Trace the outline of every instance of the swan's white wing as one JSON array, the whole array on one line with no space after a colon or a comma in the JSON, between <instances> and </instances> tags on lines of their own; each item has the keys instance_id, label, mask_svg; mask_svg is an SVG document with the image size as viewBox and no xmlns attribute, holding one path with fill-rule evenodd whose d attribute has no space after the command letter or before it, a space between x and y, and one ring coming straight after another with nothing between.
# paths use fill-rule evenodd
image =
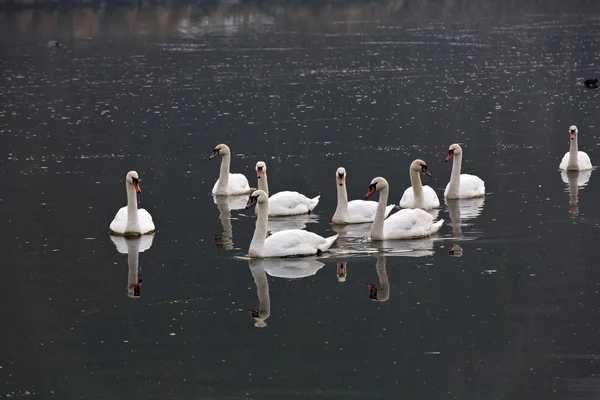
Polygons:
<instances>
[{"instance_id":1,"label":"swan's white wing","mask_svg":"<svg viewBox=\"0 0 600 400\"><path fill-rule=\"evenodd\" d=\"M588 170L593 168L591 161L589 157L585 152L579 151L578 154L578 164L579 170ZM566 170L568 166L569 158L569 151L563 157L559 165L559 169Z\"/></svg>"},{"instance_id":2,"label":"swan's white wing","mask_svg":"<svg viewBox=\"0 0 600 400\"><path fill-rule=\"evenodd\" d=\"M466 174L461 174L460 177L460 191L459 189L460 198L467 198L480 197L485 196L485 188L484 181L478 177L474 175Z\"/></svg>"},{"instance_id":3,"label":"swan's white wing","mask_svg":"<svg viewBox=\"0 0 600 400\"><path fill-rule=\"evenodd\" d=\"M563 157L559 165L559 169L564 170L566 170L568 165L569 157L569 152L567 152Z\"/></svg>"},{"instance_id":4,"label":"swan's white wing","mask_svg":"<svg viewBox=\"0 0 600 400\"><path fill-rule=\"evenodd\" d=\"M274 277L294 279L306 277L314 275L325 265L313 258L308 258L306 259L268 259L264 260L264 269L269 275Z\"/></svg>"},{"instance_id":5,"label":"swan's white wing","mask_svg":"<svg viewBox=\"0 0 600 400\"><path fill-rule=\"evenodd\" d=\"M291 215L306 214L311 210L312 200L305 196L295 191L281 191L269 197L269 216L280 216Z\"/></svg>"},{"instance_id":6,"label":"swan's white wing","mask_svg":"<svg viewBox=\"0 0 600 400\"><path fill-rule=\"evenodd\" d=\"M262 253L262 257L282 257L301 256L317 254L319 250L323 251L327 250L336 239L338 235L326 238L324 238L314 233L302 230L294 230L279 231L268 237L265 241Z\"/></svg>"},{"instance_id":7,"label":"swan's white wing","mask_svg":"<svg viewBox=\"0 0 600 400\"><path fill-rule=\"evenodd\" d=\"M252 188L250 188L247 178L243 174L237 173L230 173L227 191L227 195L237 195L248 194L252 192ZM219 178L215 183L212 190L212 194L215 194L220 180Z\"/></svg>"},{"instance_id":8,"label":"swan's white wing","mask_svg":"<svg viewBox=\"0 0 600 400\"><path fill-rule=\"evenodd\" d=\"M348 218L350 223L361 223L372 222L374 219L378 204L378 203L374 201L360 200L353 200L348 203Z\"/></svg>"},{"instance_id":9,"label":"swan's white wing","mask_svg":"<svg viewBox=\"0 0 600 400\"><path fill-rule=\"evenodd\" d=\"M126 226L127 222L127 206L120 208L114 218L110 225L110 230L116 233L124 233L125 231Z\"/></svg>"},{"instance_id":10,"label":"swan's white wing","mask_svg":"<svg viewBox=\"0 0 600 400\"><path fill-rule=\"evenodd\" d=\"M152 219L151 215L144 209L138 209L138 215L141 231L143 234L154 231L155 230L155 226Z\"/></svg>"},{"instance_id":11,"label":"swan's white wing","mask_svg":"<svg viewBox=\"0 0 600 400\"><path fill-rule=\"evenodd\" d=\"M404 209L394 214L384 221L384 230L383 235L385 239L403 239L416 238L428 236L438 231L442 224L443 220L434 223L431 215L425 211L420 209Z\"/></svg>"},{"instance_id":12,"label":"swan's white wing","mask_svg":"<svg viewBox=\"0 0 600 400\"><path fill-rule=\"evenodd\" d=\"M579 151L578 154L578 162L579 170L589 170L593 168L590 158L585 152Z\"/></svg>"},{"instance_id":13,"label":"swan's white wing","mask_svg":"<svg viewBox=\"0 0 600 400\"><path fill-rule=\"evenodd\" d=\"M426 209L437 208L441 205L438 197L435 191L429 186L423 186L424 198L424 208ZM400 201L400 207L405 208L414 208L416 205L414 196L414 192L412 186L405 190L404 194Z\"/></svg>"}]
</instances>

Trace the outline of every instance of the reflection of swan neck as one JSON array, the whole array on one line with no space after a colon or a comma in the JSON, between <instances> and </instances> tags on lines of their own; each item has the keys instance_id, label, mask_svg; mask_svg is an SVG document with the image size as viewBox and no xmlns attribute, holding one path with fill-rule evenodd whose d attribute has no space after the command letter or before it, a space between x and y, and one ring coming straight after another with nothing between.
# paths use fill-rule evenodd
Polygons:
<instances>
[{"instance_id":1,"label":"reflection of swan neck","mask_svg":"<svg viewBox=\"0 0 600 400\"><path fill-rule=\"evenodd\" d=\"M215 200L216 200L223 231L222 235L216 237L217 247L229 250L233 249L233 243L232 238L233 236L231 220L231 214L228 199L226 196L216 196Z\"/></svg>"},{"instance_id":2,"label":"reflection of swan neck","mask_svg":"<svg viewBox=\"0 0 600 400\"><path fill-rule=\"evenodd\" d=\"M126 182L127 202L127 223L125 228L125 232L141 232L141 229L139 221L139 216L137 202L137 195L134 186L128 182Z\"/></svg>"},{"instance_id":3,"label":"reflection of swan neck","mask_svg":"<svg viewBox=\"0 0 600 400\"><path fill-rule=\"evenodd\" d=\"M460 200L453 200L447 199L447 203L449 211L449 215L453 231L453 237L458 237L462 236L460 203Z\"/></svg>"},{"instance_id":4,"label":"reflection of swan neck","mask_svg":"<svg viewBox=\"0 0 600 400\"><path fill-rule=\"evenodd\" d=\"M385 185L381 190L380 188L379 200L371 232L371 238L377 240L384 240L383 231L385 215L385 211L388 199L389 191L389 186Z\"/></svg>"},{"instance_id":5,"label":"reflection of swan neck","mask_svg":"<svg viewBox=\"0 0 600 400\"><path fill-rule=\"evenodd\" d=\"M264 268L256 266L251 266L251 270L257 290L257 293L259 301L259 307L258 311L252 313L256 327L266 327L266 319L268 319L270 315L270 300L267 276Z\"/></svg>"},{"instance_id":6,"label":"reflection of swan neck","mask_svg":"<svg viewBox=\"0 0 600 400\"><path fill-rule=\"evenodd\" d=\"M347 277L347 262L338 262L337 264L336 273L338 280L338 282L345 282Z\"/></svg>"},{"instance_id":7,"label":"reflection of swan neck","mask_svg":"<svg viewBox=\"0 0 600 400\"><path fill-rule=\"evenodd\" d=\"M228 193L228 186L230 170L230 154L229 152L222 155L219 178L219 183L218 187L216 191L218 193Z\"/></svg>"},{"instance_id":8,"label":"reflection of swan neck","mask_svg":"<svg viewBox=\"0 0 600 400\"><path fill-rule=\"evenodd\" d=\"M375 300L383 302L389 300L390 291L390 287L386 267L386 258L384 254L376 254L376 269L379 280L379 287L375 291L373 300Z\"/></svg>"},{"instance_id":9,"label":"reflection of swan neck","mask_svg":"<svg viewBox=\"0 0 600 400\"><path fill-rule=\"evenodd\" d=\"M268 201L263 202L256 203L257 213L257 217L254 234L250 245L248 254L251 256L260 256L262 252L266 238L268 227Z\"/></svg>"},{"instance_id":10,"label":"reflection of swan neck","mask_svg":"<svg viewBox=\"0 0 600 400\"><path fill-rule=\"evenodd\" d=\"M569 188L569 202L570 208L569 213L575 216L579 214L578 203L578 191L579 193L578 179L580 174L579 171L567 171L568 182Z\"/></svg>"},{"instance_id":11,"label":"reflection of swan neck","mask_svg":"<svg viewBox=\"0 0 600 400\"><path fill-rule=\"evenodd\" d=\"M424 201L424 193L419 171L410 168L410 178L412 189L413 187L413 192L415 204L422 204Z\"/></svg>"},{"instance_id":12,"label":"reflection of swan neck","mask_svg":"<svg viewBox=\"0 0 600 400\"><path fill-rule=\"evenodd\" d=\"M458 154L454 154L453 159L453 163L450 181L448 187L447 197L453 197L458 198L460 194L460 178L462 163L462 153Z\"/></svg>"},{"instance_id":13,"label":"reflection of swan neck","mask_svg":"<svg viewBox=\"0 0 600 400\"><path fill-rule=\"evenodd\" d=\"M269 197L269 194L268 181L266 168L264 168L262 173L261 178L258 178L258 190L263 190Z\"/></svg>"},{"instance_id":14,"label":"reflection of swan neck","mask_svg":"<svg viewBox=\"0 0 600 400\"><path fill-rule=\"evenodd\" d=\"M137 238L138 239L126 239L126 242L128 250L128 279L127 288L128 296L134 298L140 297L141 281L139 278L139 251L140 243L141 239Z\"/></svg>"}]
</instances>

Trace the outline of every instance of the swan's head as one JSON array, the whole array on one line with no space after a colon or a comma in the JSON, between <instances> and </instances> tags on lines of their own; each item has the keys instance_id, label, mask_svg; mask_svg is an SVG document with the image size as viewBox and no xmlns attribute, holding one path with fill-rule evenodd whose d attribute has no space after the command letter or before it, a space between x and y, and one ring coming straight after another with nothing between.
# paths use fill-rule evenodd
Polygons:
<instances>
[{"instance_id":1,"label":"swan's head","mask_svg":"<svg viewBox=\"0 0 600 400\"><path fill-rule=\"evenodd\" d=\"M346 176L346 172L345 168L341 167L339 167L336 172L336 179L339 186L343 186L345 182Z\"/></svg>"},{"instance_id":2,"label":"swan's head","mask_svg":"<svg viewBox=\"0 0 600 400\"><path fill-rule=\"evenodd\" d=\"M230 154L230 150L228 146L224 144L220 144L215 147L215 148L212 153L209 157L209 159L212 159L220 155L222 155L221 156Z\"/></svg>"},{"instance_id":3,"label":"swan's head","mask_svg":"<svg viewBox=\"0 0 600 400\"><path fill-rule=\"evenodd\" d=\"M432 176L428 169L427 165L426 164L423 160L417 159L411 163L410 169L414 171L421 172L429 176Z\"/></svg>"},{"instance_id":4,"label":"swan's head","mask_svg":"<svg viewBox=\"0 0 600 400\"><path fill-rule=\"evenodd\" d=\"M452 144L451 146L450 144L448 155L445 161L447 162L448 161L455 155L459 155L462 153L462 149L459 144Z\"/></svg>"},{"instance_id":5,"label":"swan's head","mask_svg":"<svg viewBox=\"0 0 600 400\"><path fill-rule=\"evenodd\" d=\"M256 204L259 203L259 204L264 203L268 201L268 197L266 193L262 190L255 190L250 196L248 200L247 204L245 208L247 209L250 208Z\"/></svg>"},{"instance_id":6,"label":"swan's head","mask_svg":"<svg viewBox=\"0 0 600 400\"><path fill-rule=\"evenodd\" d=\"M260 161L256 163L255 169L257 173L257 178L260 179L263 173L266 173L267 167L266 168L266 163L262 161Z\"/></svg>"},{"instance_id":7,"label":"swan's head","mask_svg":"<svg viewBox=\"0 0 600 400\"><path fill-rule=\"evenodd\" d=\"M578 133L578 130L576 126L575 125L571 125L569 129L570 133L570 139L573 140L575 139Z\"/></svg>"},{"instance_id":8,"label":"swan's head","mask_svg":"<svg viewBox=\"0 0 600 400\"><path fill-rule=\"evenodd\" d=\"M134 188L137 193L141 193L141 188L139 184L139 177L137 172L135 171L129 171L126 177L126 182L129 184L133 185Z\"/></svg>"},{"instance_id":9,"label":"swan's head","mask_svg":"<svg viewBox=\"0 0 600 400\"><path fill-rule=\"evenodd\" d=\"M387 187L388 187L388 182L382 177L375 177L371 182L367 193L365 197L366 199L373 195L377 190L381 190Z\"/></svg>"},{"instance_id":10,"label":"swan's head","mask_svg":"<svg viewBox=\"0 0 600 400\"><path fill-rule=\"evenodd\" d=\"M336 274L337 272L338 281L342 283L346 281L347 273L346 262L338 262L337 265L337 269Z\"/></svg>"}]
</instances>

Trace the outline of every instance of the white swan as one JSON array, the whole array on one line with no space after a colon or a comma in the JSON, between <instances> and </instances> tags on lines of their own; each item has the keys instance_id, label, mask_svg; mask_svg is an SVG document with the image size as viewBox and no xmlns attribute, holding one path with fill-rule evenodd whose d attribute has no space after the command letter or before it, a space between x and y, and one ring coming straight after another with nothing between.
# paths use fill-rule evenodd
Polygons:
<instances>
[{"instance_id":1,"label":"white swan","mask_svg":"<svg viewBox=\"0 0 600 400\"><path fill-rule=\"evenodd\" d=\"M267 194L261 190L256 190L251 195L248 201L247 208L249 208L256 204L257 208L257 217L255 231L247 254L251 257L265 258L270 257L282 257L305 256L315 255L327 250L337 238L337 234L328 238L324 238L314 233L302 230L295 229L276 232L267 238L269 200Z\"/></svg>"},{"instance_id":2,"label":"white swan","mask_svg":"<svg viewBox=\"0 0 600 400\"><path fill-rule=\"evenodd\" d=\"M562 160L559 166L559 169L564 170L587 170L592 169L593 166L589 157L586 153L578 150L578 144L577 140L578 130L576 126L572 125L570 128L570 150L564 155Z\"/></svg>"},{"instance_id":3,"label":"white swan","mask_svg":"<svg viewBox=\"0 0 600 400\"><path fill-rule=\"evenodd\" d=\"M230 165L231 155L229 147L224 144L218 144L209 158L210 160L220 155L222 156L219 178L216 182L212 190L212 194L225 195L238 195L251 193L253 190L249 185L247 178L243 174L235 173L234 174L230 173Z\"/></svg>"},{"instance_id":4,"label":"white swan","mask_svg":"<svg viewBox=\"0 0 600 400\"><path fill-rule=\"evenodd\" d=\"M371 237L372 241L400 239L412 239L426 237L435 233L439 230L445 220L442 219L433 223L433 218L430 214L423 210L418 208L412 209L403 209L384 220L384 215L389 193L389 186L387 181L381 177L377 177L372 180L366 198L370 197L375 191L379 190L380 194L378 207L375 219L372 226Z\"/></svg>"},{"instance_id":5,"label":"white swan","mask_svg":"<svg viewBox=\"0 0 600 400\"><path fill-rule=\"evenodd\" d=\"M339 167L336 172L337 194L337 206L332 220L332 224L342 225L347 224L368 223L374 220L377 207L377 201L357 200L348 201L346 185L346 171L344 167ZM391 205L386 206L385 219L395 206Z\"/></svg>"},{"instance_id":6,"label":"white swan","mask_svg":"<svg viewBox=\"0 0 600 400\"><path fill-rule=\"evenodd\" d=\"M461 199L483 197L485 196L485 188L484 181L475 175L465 174L461 174L462 158L462 148L457 144L452 144L449 148L449 153L446 159L446 162L452 158L454 158L450 181L446 187L444 192L444 196L449 199Z\"/></svg>"},{"instance_id":7,"label":"white swan","mask_svg":"<svg viewBox=\"0 0 600 400\"><path fill-rule=\"evenodd\" d=\"M119 209L115 217L109 227L111 234L120 236L133 237L154 233L155 227L151 215L144 209L137 209L137 193L142 192L139 183L139 177L137 171L129 171L126 177L127 206Z\"/></svg>"},{"instance_id":8,"label":"white swan","mask_svg":"<svg viewBox=\"0 0 600 400\"><path fill-rule=\"evenodd\" d=\"M409 170L411 186L405 190L399 204L401 208L417 208L426 210L428 209L437 208L441 205L438 197L434 190L429 185L423 186L419 174L421 172L431 177L431 175L426 164L423 160L417 159L411 163Z\"/></svg>"},{"instance_id":9,"label":"white swan","mask_svg":"<svg viewBox=\"0 0 600 400\"><path fill-rule=\"evenodd\" d=\"M306 214L310 214L318 204L320 195L311 199L295 191L282 191L270 196L269 199L269 216L284 216ZM268 182L267 177L267 167L265 161L260 161L256 163L255 169L257 173L258 185L258 189L264 191L269 196Z\"/></svg>"}]
</instances>

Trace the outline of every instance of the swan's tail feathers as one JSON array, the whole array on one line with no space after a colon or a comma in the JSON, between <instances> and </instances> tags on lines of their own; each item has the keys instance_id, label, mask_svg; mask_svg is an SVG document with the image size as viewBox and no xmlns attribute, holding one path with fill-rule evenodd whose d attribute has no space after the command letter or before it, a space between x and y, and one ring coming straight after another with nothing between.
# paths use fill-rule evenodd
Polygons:
<instances>
[{"instance_id":1,"label":"swan's tail feathers","mask_svg":"<svg viewBox=\"0 0 600 400\"><path fill-rule=\"evenodd\" d=\"M387 218L391 212L396 206L393 203L392 205L388 205L386 208L384 218Z\"/></svg>"},{"instance_id":2,"label":"swan's tail feathers","mask_svg":"<svg viewBox=\"0 0 600 400\"><path fill-rule=\"evenodd\" d=\"M324 243L317 247L319 250L324 252L325 251L329 249L331 245L335 242L339 235L340 234L336 234L336 235L325 238L325 243Z\"/></svg>"},{"instance_id":3,"label":"swan's tail feathers","mask_svg":"<svg viewBox=\"0 0 600 400\"><path fill-rule=\"evenodd\" d=\"M430 231L430 234L433 234L439 231L444 222L444 219L440 219L440 220L432 224Z\"/></svg>"},{"instance_id":4,"label":"swan's tail feathers","mask_svg":"<svg viewBox=\"0 0 600 400\"><path fill-rule=\"evenodd\" d=\"M311 199L310 200L309 211L311 211L312 212L317 205L319 201L320 197L320 195L315 197Z\"/></svg>"}]
</instances>

